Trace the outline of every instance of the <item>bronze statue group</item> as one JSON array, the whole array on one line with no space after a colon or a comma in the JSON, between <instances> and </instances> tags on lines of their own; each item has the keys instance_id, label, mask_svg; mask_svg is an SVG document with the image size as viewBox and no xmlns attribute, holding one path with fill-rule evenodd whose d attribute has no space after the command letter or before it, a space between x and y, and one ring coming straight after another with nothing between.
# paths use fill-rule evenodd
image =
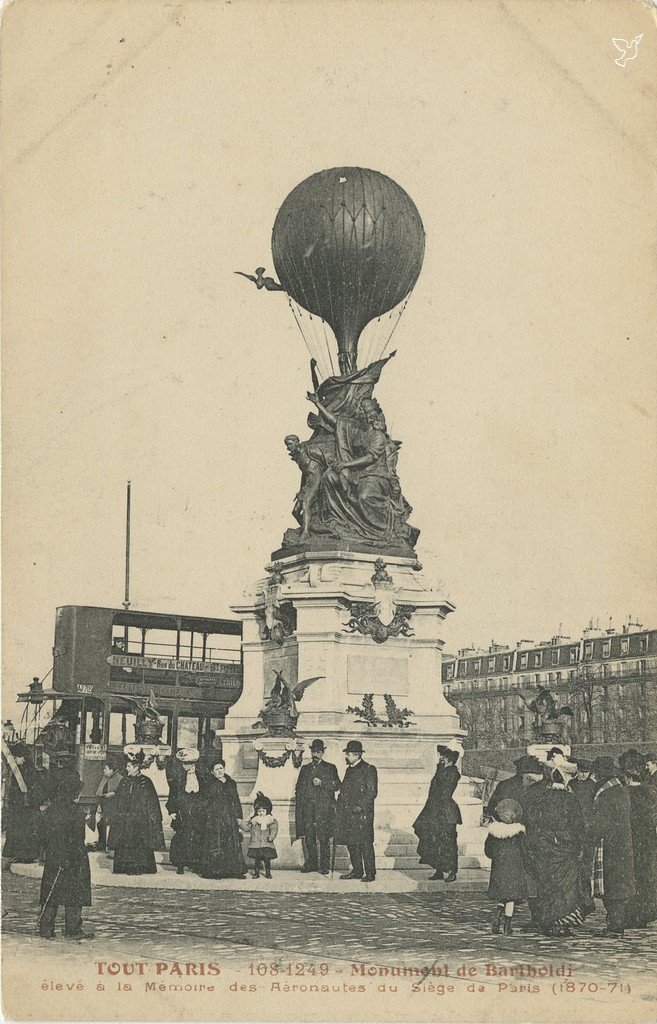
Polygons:
<instances>
[{"instance_id":1,"label":"bronze statue group","mask_svg":"<svg viewBox=\"0 0 657 1024\"><path fill-rule=\"evenodd\" d=\"M565 938L595 909L594 896L602 899L608 919L603 935L619 939L626 929L642 929L657 919L657 755L626 751L615 763L607 756L590 763L554 748L545 764L527 754L516 760L516 775L497 784L483 813L487 831L485 854L492 860L488 893L494 904L492 932L510 934L516 906L526 903L530 916L525 929ZM157 872L156 853L165 849L162 813L154 784L143 772L145 754L137 744L126 748L127 762L122 771L119 759L107 759L92 810L79 806L83 784L70 756L60 755L46 772L30 764L29 749L22 742L11 748L14 764L5 788L5 863L44 861L38 927L42 938L53 938L58 907L65 907L64 934L74 940L93 936L82 929L82 908L92 903L88 848L112 849L114 874L145 875ZM258 792L251 813L245 814L236 786L219 755L202 765L197 749L183 748L166 763L169 796L165 805L171 816L170 861L180 875L187 870L209 879L246 878L249 859L253 878L271 879L278 827L270 798ZM378 785L376 768L364 760L361 741L349 740L344 749L346 768L341 781L336 766L324 760L325 744L316 738L310 746L311 760L300 769L296 784L295 831L303 847L303 872L333 873L336 844L346 846L352 867L339 878L367 883L375 881L374 816ZM431 881L454 882L458 871L457 831L462 817L454 795L459 781L458 752L439 744L437 766L424 807L413 824L420 863L432 867Z\"/></svg>"}]
</instances>

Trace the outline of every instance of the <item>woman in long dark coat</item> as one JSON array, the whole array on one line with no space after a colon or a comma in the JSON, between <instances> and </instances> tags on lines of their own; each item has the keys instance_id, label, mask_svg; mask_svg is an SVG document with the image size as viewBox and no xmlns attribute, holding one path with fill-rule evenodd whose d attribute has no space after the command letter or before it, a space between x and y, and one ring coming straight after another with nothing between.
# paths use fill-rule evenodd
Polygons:
<instances>
[{"instance_id":1,"label":"woman in long dark coat","mask_svg":"<svg viewBox=\"0 0 657 1024\"><path fill-rule=\"evenodd\" d=\"M171 773L169 779L170 791L166 806L172 817L171 823L174 833L170 846L169 857L171 864L176 867L178 873L183 875L185 867L198 872L205 826L205 802L202 793L205 780L198 767L199 751L194 748L181 748L176 755L176 763L179 767L177 771Z\"/></svg>"},{"instance_id":2,"label":"woman in long dark coat","mask_svg":"<svg viewBox=\"0 0 657 1024\"><path fill-rule=\"evenodd\" d=\"M44 813L41 825L41 835L45 856L45 861L40 890L41 910L38 921L40 935L45 938L53 938L58 909L62 904L65 908L65 936L80 939L93 937L93 933L83 933L81 907L91 906L91 885L89 861L85 845L85 812L77 803L82 787L81 780L69 779L62 783L52 804Z\"/></svg>"},{"instance_id":3,"label":"woman in long dark coat","mask_svg":"<svg viewBox=\"0 0 657 1024\"><path fill-rule=\"evenodd\" d=\"M580 865L585 829L584 819L579 800L567 787L564 778L558 770L553 770L551 784L531 808L532 826L530 841L534 852L538 885L537 911L540 924L544 934L562 936L571 935L571 927L580 925L583 919Z\"/></svg>"},{"instance_id":4,"label":"woman in long dark coat","mask_svg":"<svg viewBox=\"0 0 657 1024\"><path fill-rule=\"evenodd\" d=\"M630 812L636 894L628 903L626 910L626 926L642 928L657 920L657 789L641 781L644 767L644 758L634 751L626 754L625 767L626 784L630 798Z\"/></svg>"},{"instance_id":5,"label":"woman in long dark coat","mask_svg":"<svg viewBox=\"0 0 657 1024\"><path fill-rule=\"evenodd\" d=\"M155 850L165 850L160 803L154 785L148 777L141 774L141 759L127 761L126 776L120 783L116 791L112 822L107 847L115 850L113 868L113 874L156 874Z\"/></svg>"},{"instance_id":6,"label":"woman in long dark coat","mask_svg":"<svg viewBox=\"0 0 657 1024\"><path fill-rule=\"evenodd\" d=\"M456 767L458 752L445 747L439 747L439 759L437 769L431 782L428 797L424 807L414 823L413 828L419 840L417 850L421 863L433 867L435 872L429 880L440 880L444 878L446 882L455 881L458 867L457 827L462 821L460 810L453 796L461 776Z\"/></svg>"},{"instance_id":7,"label":"woman in long dark coat","mask_svg":"<svg viewBox=\"0 0 657 1024\"><path fill-rule=\"evenodd\" d=\"M200 855L200 864L199 873L206 878L245 878L247 869L242 849L242 839L238 821L243 820L243 811L235 781L226 773L224 760L218 757L212 765L210 781L206 785L204 794L205 810L205 827Z\"/></svg>"}]
</instances>

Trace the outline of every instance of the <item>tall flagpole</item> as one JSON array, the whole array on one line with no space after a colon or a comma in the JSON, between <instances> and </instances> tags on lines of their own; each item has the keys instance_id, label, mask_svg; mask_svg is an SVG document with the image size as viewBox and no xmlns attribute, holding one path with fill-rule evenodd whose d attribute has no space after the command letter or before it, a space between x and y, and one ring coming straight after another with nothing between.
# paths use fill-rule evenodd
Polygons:
<instances>
[{"instance_id":1,"label":"tall flagpole","mask_svg":"<svg viewBox=\"0 0 657 1024\"><path fill-rule=\"evenodd\" d=\"M127 481L126 508L126 531L125 554L125 595L123 605L127 611L130 604L129 596L130 580L130 539L131 517L131 482Z\"/></svg>"},{"instance_id":2,"label":"tall flagpole","mask_svg":"<svg viewBox=\"0 0 657 1024\"><path fill-rule=\"evenodd\" d=\"M127 480L126 503L126 524L125 547L125 586L123 606L126 611L130 608L130 549L131 509L131 482ZM124 631L124 639L125 653L128 654L128 626L126 625Z\"/></svg>"}]
</instances>

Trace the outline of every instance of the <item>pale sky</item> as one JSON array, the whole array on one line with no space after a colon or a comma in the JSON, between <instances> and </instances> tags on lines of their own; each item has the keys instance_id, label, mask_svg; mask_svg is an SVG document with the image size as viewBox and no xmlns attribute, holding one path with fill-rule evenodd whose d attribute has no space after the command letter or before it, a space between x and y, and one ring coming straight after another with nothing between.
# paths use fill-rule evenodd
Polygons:
<instances>
[{"instance_id":1,"label":"pale sky","mask_svg":"<svg viewBox=\"0 0 657 1024\"><path fill-rule=\"evenodd\" d=\"M204 2L19 0L5 11L3 34L4 672L6 718L13 694L50 667L55 607L65 604L119 605L123 597L124 481L133 482L133 606L143 609L220 616L257 577L288 526L299 477L282 444L287 432L306 436L307 352L283 295L260 293L232 271L271 265L270 234L277 209L292 187L316 170L341 164L380 169L407 189L419 209L428 236L424 269L394 339L398 353L377 390L392 436L403 441L398 470L421 535L417 551L430 580L442 580L457 610L445 623L446 647L549 638L558 628L575 635L591 617L655 625L657 546L653 519L656 488L655 120L657 73L655 18L640 3L451 2ZM637 59L620 69L611 36L630 38L644 32Z\"/></svg>"}]
</instances>

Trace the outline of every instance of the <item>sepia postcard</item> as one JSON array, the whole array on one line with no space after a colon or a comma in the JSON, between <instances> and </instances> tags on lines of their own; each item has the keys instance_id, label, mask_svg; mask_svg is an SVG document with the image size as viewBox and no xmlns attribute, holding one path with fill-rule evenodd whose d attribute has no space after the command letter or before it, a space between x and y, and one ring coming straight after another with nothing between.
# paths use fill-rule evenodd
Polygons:
<instances>
[{"instance_id":1,"label":"sepia postcard","mask_svg":"<svg viewBox=\"0 0 657 1024\"><path fill-rule=\"evenodd\" d=\"M1 7L2 325L2 1010L7 1021L285 1021L585 1024L657 1021L657 187L657 2L650 0L14 0Z\"/></svg>"}]
</instances>

